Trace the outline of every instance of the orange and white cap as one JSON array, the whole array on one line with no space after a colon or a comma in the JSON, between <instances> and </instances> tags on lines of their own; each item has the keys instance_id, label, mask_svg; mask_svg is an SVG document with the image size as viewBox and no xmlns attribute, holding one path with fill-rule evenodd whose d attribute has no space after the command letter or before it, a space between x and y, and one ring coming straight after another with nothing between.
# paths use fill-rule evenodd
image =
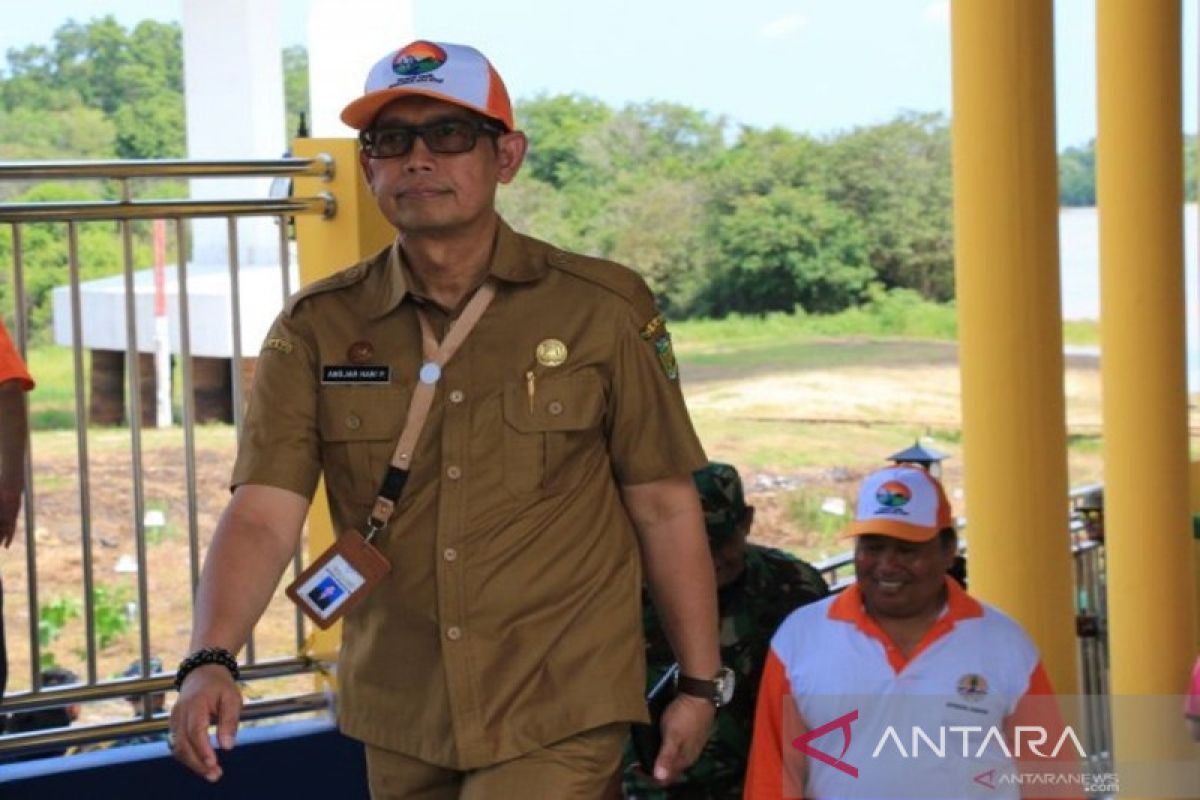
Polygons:
<instances>
[{"instance_id":1,"label":"orange and white cap","mask_svg":"<svg viewBox=\"0 0 1200 800\"><path fill-rule=\"evenodd\" d=\"M368 73L363 95L346 106L339 116L348 126L360 130L369 127L377 114L385 105L400 97L416 95L430 97L470 109L499 122L508 130L514 129L512 107L507 90L499 75L482 53L469 46L418 40L389 53L377 62Z\"/></svg>"},{"instance_id":2,"label":"orange and white cap","mask_svg":"<svg viewBox=\"0 0 1200 800\"><path fill-rule=\"evenodd\" d=\"M873 534L888 536L912 542L925 542L935 537L942 529L953 527L951 508L941 484L923 468L909 465L898 465L881 469L867 476L860 487L854 520L842 535L848 537Z\"/></svg>"}]
</instances>

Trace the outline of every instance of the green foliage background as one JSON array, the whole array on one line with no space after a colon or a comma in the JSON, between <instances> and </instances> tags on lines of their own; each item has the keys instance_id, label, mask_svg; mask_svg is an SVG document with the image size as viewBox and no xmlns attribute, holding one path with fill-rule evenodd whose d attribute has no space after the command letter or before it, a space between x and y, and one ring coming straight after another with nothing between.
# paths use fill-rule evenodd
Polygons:
<instances>
[{"instance_id":1,"label":"green foliage background","mask_svg":"<svg viewBox=\"0 0 1200 800\"><path fill-rule=\"evenodd\" d=\"M531 142L526 168L500 195L501 210L513 225L564 247L630 264L645 276L665 311L675 319L776 313L822 315L878 306L889 293L944 304L954 299L949 120L939 114L907 112L886 123L817 137L779 128L755 129L675 103L651 102L617 108L581 95L541 95L518 101L515 116ZM181 37L178 24L144 21L127 30L111 16L60 26L50 43L9 51L0 74L0 160L79 159L146 159L184 156L185 138ZM49 341L50 288L67 282L66 238L61 225L32 225L23 229L24 279L33 342ZM78 226L82 278L118 273L122 264L119 231L114 224L88 223ZM118 186L100 181L93 184L0 184L0 202L116 197ZM1065 150L1060 161L1063 202L1070 204L1094 203L1094 144ZM307 55L301 46L282 51L289 139L299 129L307 101ZM134 226L135 258L143 266L150 254L146 226ZM12 275L0 269L0 313L11 314ZM12 230L0 229L0 264L12 264ZM157 196L178 196L184 186L167 183L152 187Z\"/></svg>"}]
</instances>

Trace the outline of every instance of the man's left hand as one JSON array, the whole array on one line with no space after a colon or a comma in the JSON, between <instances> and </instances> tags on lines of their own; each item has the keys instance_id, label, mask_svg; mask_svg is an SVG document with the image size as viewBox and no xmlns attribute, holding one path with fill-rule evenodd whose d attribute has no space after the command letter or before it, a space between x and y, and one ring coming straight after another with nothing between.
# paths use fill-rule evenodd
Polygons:
<instances>
[{"instance_id":1,"label":"man's left hand","mask_svg":"<svg viewBox=\"0 0 1200 800\"><path fill-rule=\"evenodd\" d=\"M702 751L710 733L716 710L712 703L702 698L680 693L664 711L661 722L662 744L654 766L653 777L657 783L664 786L674 782L682 772L694 763Z\"/></svg>"}]
</instances>

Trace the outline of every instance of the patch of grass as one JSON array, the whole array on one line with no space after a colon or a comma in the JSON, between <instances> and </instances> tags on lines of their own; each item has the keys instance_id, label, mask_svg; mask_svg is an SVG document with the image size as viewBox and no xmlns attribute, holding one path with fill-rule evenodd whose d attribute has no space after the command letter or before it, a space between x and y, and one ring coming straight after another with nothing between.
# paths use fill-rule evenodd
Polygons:
<instances>
[{"instance_id":1,"label":"patch of grass","mask_svg":"<svg viewBox=\"0 0 1200 800\"><path fill-rule=\"evenodd\" d=\"M30 427L34 430L68 429L75 427L75 393L74 362L71 348L50 345L30 349L28 353L28 366L36 384L29 397L30 415ZM84 357L85 383L90 375L89 358Z\"/></svg>"},{"instance_id":2,"label":"patch of grass","mask_svg":"<svg viewBox=\"0 0 1200 800\"><path fill-rule=\"evenodd\" d=\"M926 430L924 435L933 440L948 444L961 445L962 439L962 430L959 428L945 428L937 427ZM934 449L942 449L935 446Z\"/></svg>"},{"instance_id":3,"label":"patch of grass","mask_svg":"<svg viewBox=\"0 0 1200 800\"><path fill-rule=\"evenodd\" d=\"M104 650L128 630L130 623L126 607L132 595L128 587L122 586L98 584L93 589L93 608L97 645L100 650Z\"/></svg>"},{"instance_id":4,"label":"patch of grass","mask_svg":"<svg viewBox=\"0 0 1200 800\"><path fill-rule=\"evenodd\" d=\"M1063 327L1064 344L1075 346L1099 346L1100 340L1099 322L1095 320L1065 320Z\"/></svg>"},{"instance_id":5,"label":"patch of grass","mask_svg":"<svg viewBox=\"0 0 1200 800\"><path fill-rule=\"evenodd\" d=\"M881 464L889 454L908 445L923 432L904 425L829 424L783 420L757 420L741 418L702 409L691 415L698 433L710 457L756 470L779 472L862 464Z\"/></svg>"},{"instance_id":6,"label":"patch of grass","mask_svg":"<svg viewBox=\"0 0 1200 800\"><path fill-rule=\"evenodd\" d=\"M1071 451L1098 453L1102 452L1103 446L1103 437L1099 434L1067 434L1067 446Z\"/></svg>"},{"instance_id":7,"label":"patch of grass","mask_svg":"<svg viewBox=\"0 0 1200 800\"><path fill-rule=\"evenodd\" d=\"M801 312L788 314L777 312L761 315L732 315L720 320L700 319L671 323L682 351L717 352L748 347L752 349L771 344L791 346L814 338L852 336L921 338L952 341L957 337L956 311L953 304L939 304L925 300L910 290L880 291L875 291L863 305L833 315L811 315Z\"/></svg>"},{"instance_id":8,"label":"patch of grass","mask_svg":"<svg viewBox=\"0 0 1200 800\"><path fill-rule=\"evenodd\" d=\"M68 623L79 617L81 611L79 602L71 598L59 596L41 605L38 616L38 635L40 651L40 669L44 670L53 667L57 664L56 656L49 648L59 637Z\"/></svg>"},{"instance_id":9,"label":"patch of grass","mask_svg":"<svg viewBox=\"0 0 1200 800\"><path fill-rule=\"evenodd\" d=\"M162 542L175 539L182 535L180 527L173 522L169 513L168 504L162 501L148 501L146 506L147 515L155 511L161 513L164 521L162 525L145 525L145 536L147 544L152 546L161 544Z\"/></svg>"},{"instance_id":10,"label":"patch of grass","mask_svg":"<svg viewBox=\"0 0 1200 800\"><path fill-rule=\"evenodd\" d=\"M835 492L826 487L800 487L786 493L785 505L789 520L796 529L805 533L808 545L805 549L810 553L826 553L841 552L849 548L837 538L847 524L847 517L824 509L823 505L829 498L840 498L845 502L847 509L853 509L853 485L845 492Z\"/></svg>"}]
</instances>

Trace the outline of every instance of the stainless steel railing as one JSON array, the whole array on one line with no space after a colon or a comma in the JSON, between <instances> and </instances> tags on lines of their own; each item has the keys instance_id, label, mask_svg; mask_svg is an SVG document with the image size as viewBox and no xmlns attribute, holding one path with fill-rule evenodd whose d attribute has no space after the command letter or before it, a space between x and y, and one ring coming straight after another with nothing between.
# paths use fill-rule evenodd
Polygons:
<instances>
[{"instance_id":1,"label":"stainless steel railing","mask_svg":"<svg viewBox=\"0 0 1200 800\"><path fill-rule=\"evenodd\" d=\"M333 159L320 156L310 159L198 161L193 160L0 163L0 182L63 180L117 181L119 200L0 203L0 223L11 225L12 255L11 279L16 343L23 354L29 347L24 234L29 223L62 223L68 253L61 278L69 287L72 346L77 492L80 526L80 568L82 577L85 674L78 685L64 688L42 686L37 543L39 482L28 459L24 519L29 643L28 690L5 697L0 704L0 715L134 695L144 699L167 688L171 678L153 674L149 578L153 570L147 546L144 448L135 299L133 221L161 219L173 221L178 302L182 437L190 587L193 593L198 582L201 553L196 472L197 446L188 275L188 220L226 217L233 353L231 375L235 429L240 431L242 342L237 219L252 216L276 217L279 230L280 306L291 292L289 219L300 214L332 216L336 211L332 195L236 198L213 200L134 198L130 181L243 177L333 177ZM96 488L89 467L91 459L82 329L80 224L92 221L116 221L120 240L124 301L127 425L131 458L132 515L137 571L136 599L140 679L102 679L97 666L96 570L94 502ZM164 730L165 718L143 701L141 718L56 731L0 736L0 755ZM302 655L306 624L298 610L294 615L294 647L289 655L258 662L253 634L245 652L245 678L250 681L313 672L319 665ZM247 704L247 718L323 708L328 703L324 693L302 693ZM301 555L297 553L293 568L299 572Z\"/></svg>"}]
</instances>

